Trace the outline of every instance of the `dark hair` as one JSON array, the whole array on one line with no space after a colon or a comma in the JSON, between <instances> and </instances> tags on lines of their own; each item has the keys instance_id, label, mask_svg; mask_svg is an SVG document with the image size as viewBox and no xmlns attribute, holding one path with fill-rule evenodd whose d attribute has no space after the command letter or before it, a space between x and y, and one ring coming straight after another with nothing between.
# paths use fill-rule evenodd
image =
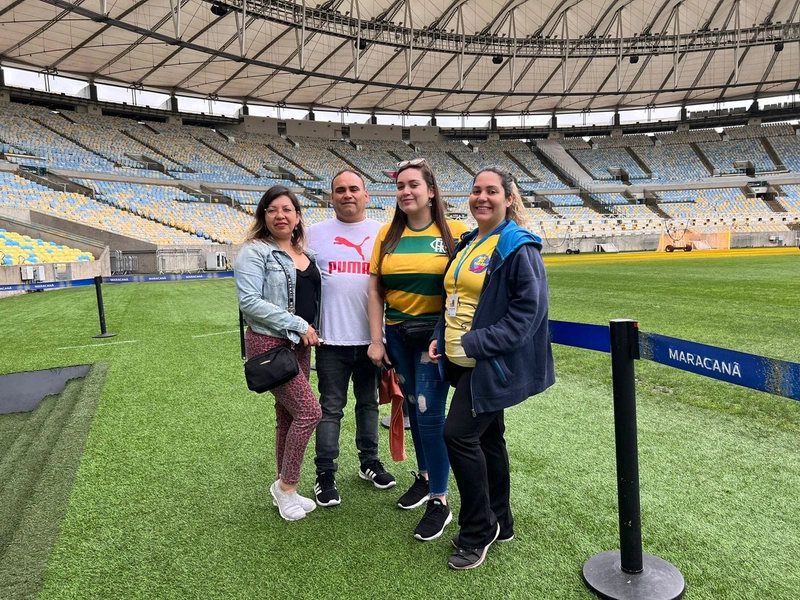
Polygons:
<instances>
[{"instance_id":1,"label":"dark hair","mask_svg":"<svg viewBox=\"0 0 800 600\"><path fill-rule=\"evenodd\" d=\"M266 212L271 203L280 197L284 196L288 197L298 214L299 220L291 235L291 243L294 248L299 251L304 251L306 240L300 202L294 193L288 188L282 185L275 185L267 190L262 197L257 206L255 211L254 220L247 232L246 241L257 240L265 240L271 238L271 234L266 225Z\"/></svg>"},{"instance_id":2,"label":"dark hair","mask_svg":"<svg viewBox=\"0 0 800 600\"><path fill-rule=\"evenodd\" d=\"M520 226L524 228L527 222L526 213L519 190L514 177L508 170L503 167L496 165L481 168L476 174L473 180L473 186L480 173L489 172L496 174L500 178L505 196L512 199L511 205L507 208L506 215L506 220L512 220Z\"/></svg>"},{"instance_id":3,"label":"dark hair","mask_svg":"<svg viewBox=\"0 0 800 600\"><path fill-rule=\"evenodd\" d=\"M330 186L333 193L334 187L334 182L336 178L345 173L351 173L357 176L360 180L362 184L362 188L366 189L365 181L362 175L354 170L349 168L346 168L339 171L332 177Z\"/></svg>"},{"instance_id":4,"label":"dark hair","mask_svg":"<svg viewBox=\"0 0 800 600\"><path fill-rule=\"evenodd\" d=\"M452 255L455 249L455 243L446 219L445 205L441 197L439 187L433 172L429 164L424 160L416 164L407 164L399 168L395 174L395 180L404 171L410 169L417 169L421 174L429 189L433 190L433 197L431 201L431 217L441 234L448 256ZM405 228L408 222L408 216L397 206L385 238L381 243L379 260L377 267L377 274L381 291L385 292L380 282L383 261L386 255L394 251L397 246Z\"/></svg>"}]
</instances>

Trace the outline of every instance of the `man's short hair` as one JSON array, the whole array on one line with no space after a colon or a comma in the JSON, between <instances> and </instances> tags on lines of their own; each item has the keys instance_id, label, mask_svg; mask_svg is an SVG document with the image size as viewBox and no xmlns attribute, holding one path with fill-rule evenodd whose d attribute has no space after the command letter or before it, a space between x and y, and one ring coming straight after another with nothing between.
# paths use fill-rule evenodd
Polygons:
<instances>
[{"instance_id":1,"label":"man's short hair","mask_svg":"<svg viewBox=\"0 0 800 600\"><path fill-rule=\"evenodd\" d=\"M360 180L362 184L362 188L366 190L365 182L361 174L360 174L354 170L349 168L345 168L337 172L333 177L331 181L331 191L334 192L334 182L336 178L345 173L351 173L357 176Z\"/></svg>"}]
</instances>

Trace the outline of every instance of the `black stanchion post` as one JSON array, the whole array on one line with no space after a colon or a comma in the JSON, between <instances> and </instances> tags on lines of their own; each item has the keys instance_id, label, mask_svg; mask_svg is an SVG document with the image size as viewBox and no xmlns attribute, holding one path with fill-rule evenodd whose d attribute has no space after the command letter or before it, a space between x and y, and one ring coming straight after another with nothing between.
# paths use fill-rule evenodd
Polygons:
<instances>
[{"instance_id":1,"label":"black stanchion post","mask_svg":"<svg viewBox=\"0 0 800 600\"><path fill-rule=\"evenodd\" d=\"M632 321L612 321L610 325L611 343L612 378L614 405L615 437L620 538L621 569L629 573L638 573L642 571L641 518L638 461L638 445L636 417L634 360L639 359L638 334L638 324Z\"/></svg>"},{"instance_id":2,"label":"black stanchion post","mask_svg":"<svg viewBox=\"0 0 800 600\"><path fill-rule=\"evenodd\" d=\"M586 562L583 568L583 578L588 587L601 598L612 600L675 600L681 597L685 590L684 578L678 569L663 559L642 552L636 414L634 360L639 359L638 322L626 319L610 321L611 352L614 407L618 502L621 551L608 551L595 555Z\"/></svg>"},{"instance_id":3,"label":"black stanchion post","mask_svg":"<svg viewBox=\"0 0 800 600\"><path fill-rule=\"evenodd\" d=\"M102 276L96 276L94 278L97 300L99 317L100 321L101 333L92 337L96 338L108 338L113 337L117 334L107 332L106 325L102 292Z\"/></svg>"}]
</instances>

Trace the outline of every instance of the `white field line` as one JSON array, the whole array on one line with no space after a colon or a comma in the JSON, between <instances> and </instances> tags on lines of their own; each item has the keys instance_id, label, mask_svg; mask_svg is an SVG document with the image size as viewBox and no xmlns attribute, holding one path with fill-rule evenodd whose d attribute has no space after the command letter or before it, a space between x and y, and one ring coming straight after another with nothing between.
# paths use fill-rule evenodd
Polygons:
<instances>
[{"instance_id":1,"label":"white field line","mask_svg":"<svg viewBox=\"0 0 800 600\"><path fill-rule=\"evenodd\" d=\"M192 338L202 338L207 337L227 334L239 332L238 328L237 330L232 330L207 334L197 335L192 336Z\"/></svg>"},{"instance_id":2,"label":"white field line","mask_svg":"<svg viewBox=\"0 0 800 600\"><path fill-rule=\"evenodd\" d=\"M111 345L121 344L136 343L139 341L135 340L126 340L128 341L123 341L109 342L94 344L78 346L74 346L64 347L57 348L57 350L78 349L87 348L101 347Z\"/></svg>"}]
</instances>

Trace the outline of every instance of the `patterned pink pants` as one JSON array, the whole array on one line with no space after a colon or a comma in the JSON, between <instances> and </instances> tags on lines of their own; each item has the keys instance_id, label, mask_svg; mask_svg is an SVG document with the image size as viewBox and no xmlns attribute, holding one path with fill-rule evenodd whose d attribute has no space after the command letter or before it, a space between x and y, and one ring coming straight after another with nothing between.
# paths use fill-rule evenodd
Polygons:
<instances>
[{"instance_id":1,"label":"patterned pink pants","mask_svg":"<svg viewBox=\"0 0 800 600\"><path fill-rule=\"evenodd\" d=\"M301 371L294 379L272 390L275 400L276 426L276 460L278 477L288 484L295 484L299 481L302 463L307 446L316 426L321 418L321 408L309 384L311 349L298 344L295 351ZM250 358L279 346L291 346L289 340L258 334L248 328L245 335L246 355Z\"/></svg>"}]
</instances>

